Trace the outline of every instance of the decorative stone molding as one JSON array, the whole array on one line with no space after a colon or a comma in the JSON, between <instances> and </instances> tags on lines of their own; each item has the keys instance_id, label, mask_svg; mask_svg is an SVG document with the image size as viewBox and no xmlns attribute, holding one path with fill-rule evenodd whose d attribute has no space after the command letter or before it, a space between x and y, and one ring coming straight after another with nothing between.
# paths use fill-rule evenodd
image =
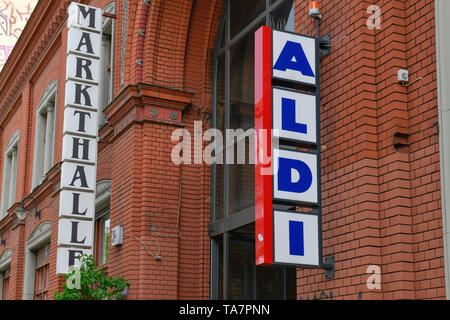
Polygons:
<instances>
[{"instance_id":1,"label":"decorative stone molding","mask_svg":"<svg viewBox=\"0 0 450 320\"><path fill-rule=\"evenodd\" d=\"M36 249L50 239L51 231L51 222L47 221L44 221L34 230L29 239L27 242L27 249L32 250Z\"/></svg>"},{"instance_id":2,"label":"decorative stone molding","mask_svg":"<svg viewBox=\"0 0 450 320\"><path fill-rule=\"evenodd\" d=\"M178 116L178 113L175 111L171 111L169 112L169 116L172 120L176 120Z\"/></svg>"},{"instance_id":3,"label":"decorative stone molding","mask_svg":"<svg viewBox=\"0 0 450 320\"><path fill-rule=\"evenodd\" d=\"M102 209L107 206L109 201L108 200L111 196L111 180L102 180L97 182L97 186L95 194L95 211L98 211Z\"/></svg>"},{"instance_id":4,"label":"decorative stone molding","mask_svg":"<svg viewBox=\"0 0 450 320\"><path fill-rule=\"evenodd\" d=\"M122 87L124 83L125 64L126 50L127 43L128 13L128 0L122 0L122 17L121 48L121 62L120 60L121 68L121 79L120 86Z\"/></svg>"},{"instance_id":5,"label":"decorative stone molding","mask_svg":"<svg viewBox=\"0 0 450 320\"><path fill-rule=\"evenodd\" d=\"M14 150L16 143L18 146L18 142L20 137L20 130L16 130L11 136L9 140L8 144L5 150L6 150L5 152L6 154L12 151L13 148Z\"/></svg>"},{"instance_id":6,"label":"decorative stone molding","mask_svg":"<svg viewBox=\"0 0 450 320\"><path fill-rule=\"evenodd\" d=\"M183 119L182 115L185 108L192 103L192 98L194 94L191 92L160 86L141 83L137 85L128 85L119 95L105 110L105 114L116 135L134 121L141 121L145 120L162 122L177 126L183 126Z\"/></svg>"},{"instance_id":7,"label":"decorative stone molding","mask_svg":"<svg viewBox=\"0 0 450 320\"><path fill-rule=\"evenodd\" d=\"M151 108L150 113L153 117L157 117L159 114L158 110L155 108Z\"/></svg>"},{"instance_id":8,"label":"decorative stone molding","mask_svg":"<svg viewBox=\"0 0 450 320\"><path fill-rule=\"evenodd\" d=\"M15 202L14 200L16 196L17 168L18 161L17 158L19 148L20 130L16 130L11 136L5 150L3 157L3 177L2 184L4 188L2 188L1 195L0 220L6 217L8 208ZM12 159L7 160L9 156ZM4 186L9 186L7 188Z\"/></svg>"},{"instance_id":9,"label":"decorative stone molding","mask_svg":"<svg viewBox=\"0 0 450 320\"><path fill-rule=\"evenodd\" d=\"M6 91L4 96L0 95L0 112L1 116L0 121L6 116L7 112L19 95L26 83L30 78L32 73L39 64L39 63L58 35L65 22L66 10L70 2L67 0L60 3L56 10L52 11L51 19L48 24L37 23L33 20L41 20L41 16L49 14L44 10L51 10L55 3L42 2L45 4L40 5L40 3L36 6L34 14L30 19L29 25L33 25L34 29L28 30L28 35L23 35L19 40L14 51L9 58L10 62L14 67L10 68L8 63L2 71L2 75L5 75L6 81L12 79L11 86L6 82L0 84L0 91ZM33 48L30 53L26 56L26 61L20 64L20 59L24 59L21 55L24 50L25 46L30 46L30 37L35 36L42 28L42 32L39 38L35 44L31 46Z\"/></svg>"},{"instance_id":10,"label":"decorative stone molding","mask_svg":"<svg viewBox=\"0 0 450 320\"><path fill-rule=\"evenodd\" d=\"M48 84L44 92L38 105L38 112L44 108L48 103L50 99L54 96L57 96L58 79L54 79Z\"/></svg>"},{"instance_id":11,"label":"decorative stone molding","mask_svg":"<svg viewBox=\"0 0 450 320\"><path fill-rule=\"evenodd\" d=\"M116 3L114 2L110 2L104 7L102 12L105 13L111 14L115 14L116 12ZM103 30L108 22L108 19L104 19L103 17L102 22L102 28Z\"/></svg>"},{"instance_id":12,"label":"decorative stone molding","mask_svg":"<svg viewBox=\"0 0 450 320\"><path fill-rule=\"evenodd\" d=\"M6 249L2 254L0 257L0 271L2 271L7 268L10 263L11 263L12 251L11 249Z\"/></svg>"}]
</instances>

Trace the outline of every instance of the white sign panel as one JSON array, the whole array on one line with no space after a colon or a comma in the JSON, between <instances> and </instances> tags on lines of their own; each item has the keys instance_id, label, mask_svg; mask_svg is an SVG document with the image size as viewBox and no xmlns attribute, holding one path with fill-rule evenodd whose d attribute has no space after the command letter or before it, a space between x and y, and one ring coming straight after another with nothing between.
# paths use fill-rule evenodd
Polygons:
<instances>
[{"instance_id":1,"label":"white sign panel","mask_svg":"<svg viewBox=\"0 0 450 320\"><path fill-rule=\"evenodd\" d=\"M65 105L68 106L79 107L84 109L85 108L89 110L97 111L98 92L99 88L97 85L81 83L79 82L68 80L65 87Z\"/></svg>"},{"instance_id":2,"label":"white sign panel","mask_svg":"<svg viewBox=\"0 0 450 320\"><path fill-rule=\"evenodd\" d=\"M101 32L101 9L73 2L68 6L68 29L75 28L83 29L94 32Z\"/></svg>"},{"instance_id":3,"label":"white sign panel","mask_svg":"<svg viewBox=\"0 0 450 320\"><path fill-rule=\"evenodd\" d=\"M56 269L57 274L63 274L68 272L75 267L80 267L80 261L79 257L85 254L89 255L92 254L92 249L88 249L78 248L70 247L72 248L58 248L57 251L57 271Z\"/></svg>"},{"instance_id":4,"label":"white sign panel","mask_svg":"<svg viewBox=\"0 0 450 320\"><path fill-rule=\"evenodd\" d=\"M273 77L289 81L293 81L316 85L316 80L315 69L316 63L315 59L316 51L316 40L310 37L289 33L276 31L274 30L272 34L272 39L273 43L272 48L272 67Z\"/></svg>"},{"instance_id":5,"label":"white sign panel","mask_svg":"<svg viewBox=\"0 0 450 320\"><path fill-rule=\"evenodd\" d=\"M97 156L97 143L96 139L84 137L77 136L66 134L63 138L63 149L62 160L65 161L67 160L88 163L95 164Z\"/></svg>"},{"instance_id":6,"label":"white sign panel","mask_svg":"<svg viewBox=\"0 0 450 320\"><path fill-rule=\"evenodd\" d=\"M74 108L66 107L64 113L64 123L63 130L64 134L71 133L77 135L96 137L98 132L97 112L78 109Z\"/></svg>"},{"instance_id":7,"label":"white sign panel","mask_svg":"<svg viewBox=\"0 0 450 320\"><path fill-rule=\"evenodd\" d=\"M62 166L61 175L61 181L60 185L61 189L68 188L74 188L84 190L89 190L94 191L95 185L96 171L96 167L92 165L80 164L68 162L63 162Z\"/></svg>"},{"instance_id":8,"label":"white sign panel","mask_svg":"<svg viewBox=\"0 0 450 320\"><path fill-rule=\"evenodd\" d=\"M59 216L62 216L76 218L94 218L94 208L93 204L95 200L94 192L77 191L71 190L61 190L60 193Z\"/></svg>"},{"instance_id":9,"label":"white sign panel","mask_svg":"<svg viewBox=\"0 0 450 320\"><path fill-rule=\"evenodd\" d=\"M273 134L279 137L301 142L317 143L316 116L316 97L315 95L296 92L291 90L288 90L273 88Z\"/></svg>"},{"instance_id":10,"label":"white sign panel","mask_svg":"<svg viewBox=\"0 0 450 320\"><path fill-rule=\"evenodd\" d=\"M313 204L317 203L318 199L318 187L317 180L318 172L316 155L303 152L273 149L273 173L274 199Z\"/></svg>"},{"instance_id":11,"label":"white sign panel","mask_svg":"<svg viewBox=\"0 0 450 320\"><path fill-rule=\"evenodd\" d=\"M75 219L59 219L58 226L58 245L78 246L87 247L92 247L93 243L93 225L91 221L87 221Z\"/></svg>"},{"instance_id":12,"label":"white sign panel","mask_svg":"<svg viewBox=\"0 0 450 320\"><path fill-rule=\"evenodd\" d=\"M93 58L81 56L73 54L69 54L67 57L66 68L66 80L72 80L86 82L92 84L98 84L99 80L99 60Z\"/></svg>"},{"instance_id":13,"label":"white sign panel","mask_svg":"<svg viewBox=\"0 0 450 320\"><path fill-rule=\"evenodd\" d=\"M73 29L69 29L68 34L68 40L67 53L73 53L78 54L85 55L97 58L100 56L100 50L101 38L100 34L84 31L86 30Z\"/></svg>"},{"instance_id":14,"label":"white sign panel","mask_svg":"<svg viewBox=\"0 0 450 320\"><path fill-rule=\"evenodd\" d=\"M275 254L274 258L275 262L280 263L295 264L313 266L319 266L319 223L318 216L310 214L306 214L281 211L274 211L274 244Z\"/></svg>"}]
</instances>

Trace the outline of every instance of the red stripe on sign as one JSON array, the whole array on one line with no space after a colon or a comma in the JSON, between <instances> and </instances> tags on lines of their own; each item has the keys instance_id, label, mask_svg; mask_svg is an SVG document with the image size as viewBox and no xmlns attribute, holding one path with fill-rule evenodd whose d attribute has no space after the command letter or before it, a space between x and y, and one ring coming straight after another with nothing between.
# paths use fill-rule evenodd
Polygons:
<instances>
[{"instance_id":1,"label":"red stripe on sign","mask_svg":"<svg viewBox=\"0 0 450 320\"><path fill-rule=\"evenodd\" d=\"M272 64L271 31L270 27L262 26L255 33L255 129L256 133L255 142L255 248L255 261L256 265L265 265L273 263L273 223L272 200L272 175L271 162L272 150L271 141L272 119L272 103L271 70Z\"/></svg>"}]
</instances>

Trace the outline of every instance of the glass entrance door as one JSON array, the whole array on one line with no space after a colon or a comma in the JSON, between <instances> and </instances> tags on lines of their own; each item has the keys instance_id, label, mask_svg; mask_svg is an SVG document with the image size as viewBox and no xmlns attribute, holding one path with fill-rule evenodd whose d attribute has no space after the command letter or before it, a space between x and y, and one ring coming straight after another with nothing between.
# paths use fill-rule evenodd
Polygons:
<instances>
[{"instance_id":1,"label":"glass entrance door","mask_svg":"<svg viewBox=\"0 0 450 320\"><path fill-rule=\"evenodd\" d=\"M212 278L213 283L212 287L213 293L212 297L219 299L248 299L269 300L296 299L296 288L295 284L296 274L295 268L288 268L274 265L268 266L256 266L255 264L253 232L254 223L225 234L225 242L223 237L218 237L213 240L219 254L214 256L213 265L217 266L217 276ZM223 289L225 284L226 290Z\"/></svg>"}]
</instances>

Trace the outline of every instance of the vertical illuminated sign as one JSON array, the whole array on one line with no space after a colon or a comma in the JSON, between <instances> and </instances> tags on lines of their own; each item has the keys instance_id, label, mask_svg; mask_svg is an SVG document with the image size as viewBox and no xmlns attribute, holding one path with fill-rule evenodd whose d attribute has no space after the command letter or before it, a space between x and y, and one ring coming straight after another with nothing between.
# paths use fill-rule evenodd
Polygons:
<instances>
[{"instance_id":1,"label":"vertical illuminated sign","mask_svg":"<svg viewBox=\"0 0 450 320\"><path fill-rule=\"evenodd\" d=\"M82 254L92 254L94 232L95 194L96 178L97 148L98 124L97 119L99 88L99 73L101 41L101 9L76 3L70 3L68 10L68 35L66 69L65 104L62 149L62 166L61 171L58 233L57 274L67 273L71 267L79 266L79 258Z\"/></svg>"},{"instance_id":2,"label":"vertical illuminated sign","mask_svg":"<svg viewBox=\"0 0 450 320\"><path fill-rule=\"evenodd\" d=\"M257 135L255 153L255 251L256 265L281 264L291 264L307 266L321 266L321 221L320 212L298 212L294 210L277 210L277 204L287 204L294 208L298 205L320 209L320 171L319 102L317 68L318 41L314 38L276 30L263 26L255 32L255 128ZM271 137L279 139L281 147L272 147Z\"/></svg>"}]
</instances>

